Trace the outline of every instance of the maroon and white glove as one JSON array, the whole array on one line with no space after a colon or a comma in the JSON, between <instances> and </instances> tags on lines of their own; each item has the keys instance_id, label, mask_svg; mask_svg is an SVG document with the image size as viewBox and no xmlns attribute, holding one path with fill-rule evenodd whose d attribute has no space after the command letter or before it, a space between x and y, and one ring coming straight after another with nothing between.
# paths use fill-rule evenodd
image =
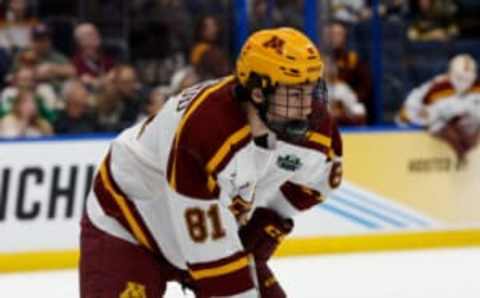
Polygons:
<instances>
[{"instance_id":1,"label":"maroon and white glove","mask_svg":"<svg viewBox=\"0 0 480 298\"><path fill-rule=\"evenodd\" d=\"M249 222L239 230L239 235L246 251L250 252L254 256L255 260L257 274L260 291L262 298L283 298L287 296L277 281L274 275L268 266L267 262L273 254L285 236L292 231L294 225L292 219L284 219L273 210L265 208L257 208L254 212Z\"/></svg>"}]
</instances>

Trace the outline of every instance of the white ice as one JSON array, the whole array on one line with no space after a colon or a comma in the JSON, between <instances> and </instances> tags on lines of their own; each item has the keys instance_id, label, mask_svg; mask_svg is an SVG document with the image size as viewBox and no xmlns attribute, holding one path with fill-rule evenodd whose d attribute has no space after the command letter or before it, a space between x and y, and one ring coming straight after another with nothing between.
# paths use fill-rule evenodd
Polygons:
<instances>
[{"instance_id":1,"label":"white ice","mask_svg":"<svg viewBox=\"0 0 480 298\"><path fill-rule=\"evenodd\" d=\"M480 248L473 248L430 250L422 250L403 252L321 255L313 257L285 258L272 260L272 267L289 297L300 298L438 298L480 298ZM62 271L10 274L0 275L0 297L5 298L26 298L37 297L60 298L78 298L78 276L75 270ZM185 297L177 285L170 284L166 296L168 298L178 298Z\"/></svg>"}]
</instances>

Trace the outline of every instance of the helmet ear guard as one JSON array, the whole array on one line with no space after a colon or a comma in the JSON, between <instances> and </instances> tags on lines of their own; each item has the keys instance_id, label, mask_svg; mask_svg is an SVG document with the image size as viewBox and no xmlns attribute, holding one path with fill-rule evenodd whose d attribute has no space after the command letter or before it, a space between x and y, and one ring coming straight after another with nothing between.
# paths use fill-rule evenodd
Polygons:
<instances>
[{"instance_id":1,"label":"helmet ear guard","mask_svg":"<svg viewBox=\"0 0 480 298\"><path fill-rule=\"evenodd\" d=\"M269 77L267 76L263 76L254 72L251 72L246 82L245 87L250 90L257 88L261 89L264 96L270 95L274 93L275 91L275 86L273 86Z\"/></svg>"}]
</instances>

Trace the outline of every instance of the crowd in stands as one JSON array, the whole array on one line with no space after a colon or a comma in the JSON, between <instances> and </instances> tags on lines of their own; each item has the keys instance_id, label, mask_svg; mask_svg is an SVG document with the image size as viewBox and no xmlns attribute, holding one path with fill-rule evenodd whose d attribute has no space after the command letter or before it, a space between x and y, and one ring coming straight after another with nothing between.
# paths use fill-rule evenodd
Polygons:
<instances>
[{"instance_id":1,"label":"crowd in stands","mask_svg":"<svg viewBox=\"0 0 480 298\"><path fill-rule=\"evenodd\" d=\"M70 11L72 21L64 22L60 17L45 19L44 0L0 0L0 76L3 82L0 94L0 137L34 136L99 132L117 132L156 113L170 96L197 82L226 75L234 70L234 57L231 45L233 26L230 1L187 0L84 1L88 7L84 10L99 14L111 10L111 17L99 22L87 16L79 17ZM380 82L375 82L372 72L372 44L371 21L374 16L371 0L333 0L320 2L329 10L319 21L320 48L325 57L330 109L342 126L355 126L375 123L374 83L382 84L386 121L415 124L411 121L404 121L405 108L398 114L403 102L413 88L447 71L447 63L450 58L463 52L471 54L473 60L480 58L480 51L469 53L469 49L478 49L477 36L472 35L480 25L468 7L480 8L468 0L380 0L377 13L383 28L382 52L383 76ZM285 25L303 28L303 0L248 0L250 31ZM114 36L125 31L122 26L108 20L129 20L128 34ZM55 13L63 16L68 9L57 0ZM128 13L121 14L126 5ZM457 43L466 46L457 49Z\"/></svg>"},{"instance_id":2,"label":"crowd in stands","mask_svg":"<svg viewBox=\"0 0 480 298\"><path fill-rule=\"evenodd\" d=\"M0 137L41 136L59 134L102 132L118 132L138 121L146 115L156 113L171 92L164 88L149 88L140 82L135 66L123 61L116 61L103 50L103 37L95 24L87 22L77 22L71 34L75 44L75 52L70 57L56 49L52 40L53 32L46 23L31 16L29 12L30 4L27 0L10 0L5 3L5 12L0 24L0 45L2 54L9 58L10 62L2 77L4 82L0 97Z\"/></svg>"}]
</instances>

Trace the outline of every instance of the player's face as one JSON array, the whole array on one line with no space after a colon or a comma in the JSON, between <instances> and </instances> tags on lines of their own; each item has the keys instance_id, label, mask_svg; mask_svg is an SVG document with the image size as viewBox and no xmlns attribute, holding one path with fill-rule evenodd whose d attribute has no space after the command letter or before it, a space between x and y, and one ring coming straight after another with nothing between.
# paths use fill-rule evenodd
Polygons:
<instances>
[{"instance_id":1,"label":"player's face","mask_svg":"<svg viewBox=\"0 0 480 298\"><path fill-rule=\"evenodd\" d=\"M287 120L307 120L312 112L312 105L315 96L316 84L302 84L304 85L289 86L281 85L276 88L276 92L272 97L267 116L271 120L278 120L282 121Z\"/></svg>"}]
</instances>

